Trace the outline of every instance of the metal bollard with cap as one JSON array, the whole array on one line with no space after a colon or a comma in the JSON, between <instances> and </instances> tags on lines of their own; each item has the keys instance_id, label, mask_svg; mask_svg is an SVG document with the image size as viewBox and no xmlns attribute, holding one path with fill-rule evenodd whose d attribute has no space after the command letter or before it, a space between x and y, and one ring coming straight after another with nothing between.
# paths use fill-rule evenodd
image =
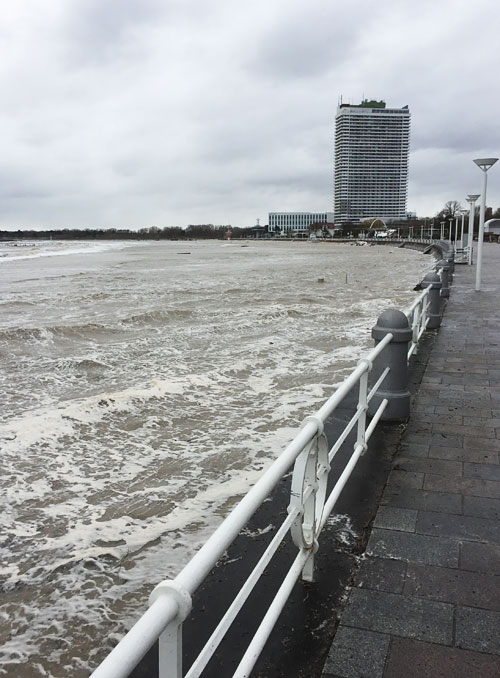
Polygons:
<instances>
[{"instance_id":1,"label":"metal bollard with cap","mask_svg":"<svg viewBox=\"0 0 500 678\"><path fill-rule=\"evenodd\" d=\"M442 298L449 298L449 266L448 262L444 259L443 259L438 262L437 266L441 271L441 278L442 286L440 294Z\"/></svg>"},{"instance_id":2,"label":"metal bollard with cap","mask_svg":"<svg viewBox=\"0 0 500 678\"><path fill-rule=\"evenodd\" d=\"M440 295L442 286L441 280L439 276L436 272L428 272L419 285L424 289L430 288L428 297L429 301L429 306L428 313L429 319L427 325L427 329L436 329L440 327L441 323Z\"/></svg>"},{"instance_id":3,"label":"metal bollard with cap","mask_svg":"<svg viewBox=\"0 0 500 678\"><path fill-rule=\"evenodd\" d=\"M388 404L380 419L387 421L407 421L410 410L410 393L408 389L408 366L407 362L408 344L412 336L412 331L409 325L407 316L401 311L397 309L388 309L381 314L372 330L372 335L377 345L387 334L392 333L392 340L375 360L372 375L372 383L376 383L384 370L388 367L389 372L370 401L368 411L370 415L374 414L382 401L387 398Z\"/></svg>"}]
</instances>

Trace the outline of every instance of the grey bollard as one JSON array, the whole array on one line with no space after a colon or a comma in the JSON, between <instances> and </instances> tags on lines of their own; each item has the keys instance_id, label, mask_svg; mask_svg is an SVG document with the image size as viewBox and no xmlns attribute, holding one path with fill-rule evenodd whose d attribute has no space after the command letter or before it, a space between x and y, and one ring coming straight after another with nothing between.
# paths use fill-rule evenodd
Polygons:
<instances>
[{"instance_id":1,"label":"grey bollard","mask_svg":"<svg viewBox=\"0 0 500 678\"><path fill-rule=\"evenodd\" d=\"M435 329L440 327L441 321L441 315L440 308L441 304L440 299L440 295L442 284L439 275L435 272L429 272L421 282L421 288L430 288L428 297L429 301L429 320L427 325L427 329Z\"/></svg>"},{"instance_id":2,"label":"grey bollard","mask_svg":"<svg viewBox=\"0 0 500 678\"><path fill-rule=\"evenodd\" d=\"M444 259L438 262L438 266L441 270L441 278L442 286L440 294L442 298L449 298L449 263Z\"/></svg>"},{"instance_id":3,"label":"grey bollard","mask_svg":"<svg viewBox=\"0 0 500 678\"><path fill-rule=\"evenodd\" d=\"M376 345L389 333L393 333L393 338L376 359L373 367L371 383L375 383L387 366L391 369L369 403L368 412L373 417L383 399L388 399L388 404L382 415L381 419L385 421L405 421L409 418L410 406L410 393L408 389L408 366L407 361L408 343L412 337L412 332L405 314L397 309L388 309L381 314L372 330L372 335Z\"/></svg>"},{"instance_id":4,"label":"grey bollard","mask_svg":"<svg viewBox=\"0 0 500 678\"><path fill-rule=\"evenodd\" d=\"M454 265L454 254L450 256L446 257L449 267L449 285L451 285L453 281Z\"/></svg>"}]
</instances>

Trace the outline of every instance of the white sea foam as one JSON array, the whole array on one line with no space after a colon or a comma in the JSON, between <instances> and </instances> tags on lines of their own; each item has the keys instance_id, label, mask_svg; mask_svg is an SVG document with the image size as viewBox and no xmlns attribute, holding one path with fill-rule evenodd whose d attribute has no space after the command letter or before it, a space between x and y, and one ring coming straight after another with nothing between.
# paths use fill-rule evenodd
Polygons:
<instances>
[{"instance_id":1,"label":"white sea foam","mask_svg":"<svg viewBox=\"0 0 500 678\"><path fill-rule=\"evenodd\" d=\"M97 242L93 243L87 242L76 243L71 241L35 241L37 242L15 243L15 247L3 244L0 249L0 263L6 263L13 261L27 260L48 257L88 254L95 254L107 251L113 249L121 249L138 244L123 241ZM17 254L20 248L23 254Z\"/></svg>"},{"instance_id":2,"label":"white sea foam","mask_svg":"<svg viewBox=\"0 0 500 678\"><path fill-rule=\"evenodd\" d=\"M0 387L4 395L0 429L0 499L5 519L0 545L0 575L4 590L0 613L12 623L0 629L0 676L18 676L21 664L30 663L33 675L84 677L143 607L150 589L162 578L174 576L293 437L300 422L330 395L371 342L369 329L380 311L389 306L405 307L414 296L413 287L430 263L412 251L383 249L284 243L256 243L244 248L235 243L194 243L189 243L190 257L178 256L187 246L176 243L143 244L125 248L85 249L84 253L54 259L38 256L4 269L4 310L0 340ZM380 271L390 257L396 274L384 278ZM89 624L102 641L89 645ZM338 533L350 539L347 523Z\"/></svg>"}]
</instances>

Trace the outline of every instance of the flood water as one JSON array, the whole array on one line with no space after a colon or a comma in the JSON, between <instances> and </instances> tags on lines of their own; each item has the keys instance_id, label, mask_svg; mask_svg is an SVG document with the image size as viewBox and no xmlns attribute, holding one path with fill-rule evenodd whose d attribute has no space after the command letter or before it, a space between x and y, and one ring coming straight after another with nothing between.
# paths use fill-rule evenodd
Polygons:
<instances>
[{"instance_id":1,"label":"flood water","mask_svg":"<svg viewBox=\"0 0 500 678\"><path fill-rule=\"evenodd\" d=\"M360 353L373 344L369 334L379 312L390 306L406 307L415 296L413 288L433 263L421 253L389 246L361 247L333 242L218 242L92 243L47 242L24 246L0 245L0 391L3 399L0 420L0 504L3 518L0 539L0 677L85 677L146 608L149 592L161 579L174 576L240 497L292 438L304 417L313 412L352 369Z\"/></svg>"}]
</instances>

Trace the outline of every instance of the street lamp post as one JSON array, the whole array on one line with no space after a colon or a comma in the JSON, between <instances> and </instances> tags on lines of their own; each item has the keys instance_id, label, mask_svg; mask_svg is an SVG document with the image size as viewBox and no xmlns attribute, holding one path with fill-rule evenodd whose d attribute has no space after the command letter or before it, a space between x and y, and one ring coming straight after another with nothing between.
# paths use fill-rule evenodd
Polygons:
<instances>
[{"instance_id":1,"label":"street lamp post","mask_svg":"<svg viewBox=\"0 0 500 678\"><path fill-rule=\"evenodd\" d=\"M459 217L457 214L455 217L455 234L454 243L455 251L457 247L458 233L458 225Z\"/></svg>"},{"instance_id":2,"label":"street lamp post","mask_svg":"<svg viewBox=\"0 0 500 678\"><path fill-rule=\"evenodd\" d=\"M480 217L478 239L478 248L476 272L476 283L475 287L476 291L480 291L481 282L482 250L484 234L484 225L486 202L487 178L487 171L497 162L498 158L483 158L481 159L475 159L474 162L482 171L483 175L480 212Z\"/></svg>"},{"instance_id":3,"label":"street lamp post","mask_svg":"<svg viewBox=\"0 0 500 678\"><path fill-rule=\"evenodd\" d=\"M469 194L467 197L470 206L469 213L469 219L467 240L468 252L468 265L472 265L473 238L474 229L475 209L475 201L480 197L479 194Z\"/></svg>"},{"instance_id":4,"label":"street lamp post","mask_svg":"<svg viewBox=\"0 0 500 678\"><path fill-rule=\"evenodd\" d=\"M463 249L464 232L465 216L469 210L465 209L461 209L460 211L462 219L461 222L461 226L460 245L460 249Z\"/></svg>"}]
</instances>

